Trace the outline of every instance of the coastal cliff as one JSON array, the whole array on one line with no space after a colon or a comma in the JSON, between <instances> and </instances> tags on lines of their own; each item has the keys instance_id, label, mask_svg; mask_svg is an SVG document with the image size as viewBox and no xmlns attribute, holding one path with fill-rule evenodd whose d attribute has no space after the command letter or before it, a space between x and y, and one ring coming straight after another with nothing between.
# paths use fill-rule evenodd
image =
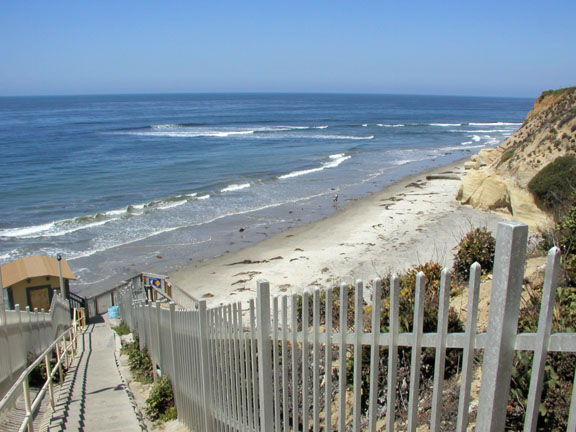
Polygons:
<instances>
[{"instance_id":1,"label":"coastal cliff","mask_svg":"<svg viewBox=\"0 0 576 432\"><path fill-rule=\"evenodd\" d=\"M477 208L505 213L517 220L528 224L531 229L544 228L552 222L552 216L544 210L542 205L528 188L528 184L541 170L559 157L576 153L576 87L544 92L536 101L519 130L497 147L480 151L466 163L467 174L463 179L456 198L460 202Z\"/></svg>"}]
</instances>

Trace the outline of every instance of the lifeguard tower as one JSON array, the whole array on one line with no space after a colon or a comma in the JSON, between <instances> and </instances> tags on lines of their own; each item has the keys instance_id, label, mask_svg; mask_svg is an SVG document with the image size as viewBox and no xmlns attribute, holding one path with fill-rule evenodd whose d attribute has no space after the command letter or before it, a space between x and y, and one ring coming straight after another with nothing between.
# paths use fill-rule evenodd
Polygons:
<instances>
[{"instance_id":1,"label":"lifeguard tower","mask_svg":"<svg viewBox=\"0 0 576 432\"><path fill-rule=\"evenodd\" d=\"M31 310L40 309L49 310L54 293L60 293L61 283L64 290L64 297L69 298L69 280L77 280L67 262L62 257L52 257L41 255L20 258L5 264L0 267L2 294L5 298L10 309L14 309L15 304L19 304L21 308L29 306Z\"/></svg>"}]
</instances>

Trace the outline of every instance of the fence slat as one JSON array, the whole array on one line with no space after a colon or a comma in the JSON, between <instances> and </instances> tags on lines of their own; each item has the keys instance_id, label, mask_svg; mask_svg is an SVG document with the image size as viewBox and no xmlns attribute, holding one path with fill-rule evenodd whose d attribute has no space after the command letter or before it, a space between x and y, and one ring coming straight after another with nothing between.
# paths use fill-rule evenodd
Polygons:
<instances>
[{"instance_id":1,"label":"fence slat","mask_svg":"<svg viewBox=\"0 0 576 432\"><path fill-rule=\"evenodd\" d=\"M313 409L313 428L314 432L319 432L320 428L320 412L321 408L320 387L320 346L319 342L320 324L320 292L318 288L315 288L313 292L313 403L312 401Z\"/></svg>"},{"instance_id":2,"label":"fence slat","mask_svg":"<svg viewBox=\"0 0 576 432\"><path fill-rule=\"evenodd\" d=\"M341 339L339 349L339 365L341 369L346 362L347 341L346 343L348 329L347 324L348 294L348 286L345 284L341 284L340 291L340 325L339 327ZM338 418L339 432L345 432L346 426L346 373L339 373L339 401L338 405L339 409Z\"/></svg>"},{"instance_id":3,"label":"fence slat","mask_svg":"<svg viewBox=\"0 0 576 432\"><path fill-rule=\"evenodd\" d=\"M287 308L288 304L286 295L284 295L281 300L282 318L282 336L283 334L282 343L282 382L283 412L282 410L283 418L283 428L284 432L289 432L288 411L289 402L288 381L288 353L287 349L288 341L288 313Z\"/></svg>"},{"instance_id":4,"label":"fence slat","mask_svg":"<svg viewBox=\"0 0 576 432\"><path fill-rule=\"evenodd\" d=\"M547 259L545 278L542 296L537 335L537 346L535 347L532 368L528 399L526 407L526 416L523 430L527 432L536 429L542 390L546 359L552 326L553 312L555 301L556 286L560 269L560 249L555 247L549 251Z\"/></svg>"},{"instance_id":5,"label":"fence slat","mask_svg":"<svg viewBox=\"0 0 576 432\"><path fill-rule=\"evenodd\" d=\"M416 431L418 410L421 360L421 348L424 312L425 286L425 275L420 271L416 277L415 301L413 321L412 338L411 368L410 375L410 390L408 412L408 431L412 432Z\"/></svg>"},{"instance_id":6,"label":"fence slat","mask_svg":"<svg viewBox=\"0 0 576 432\"><path fill-rule=\"evenodd\" d=\"M259 394L258 371L257 367L258 361L256 353L256 334L255 311L254 299L250 299L249 303L250 315L251 349L252 363L251 361L253 388L253 413L254 419L253 426L255 430L260 430L259 401Z\"/></svg>"},{"instance_id":7,"label":"fence slat","mask_svg":"<svg viewBox=\"0 0 576 432\"><path fill-rule=\"evenodd\" d=\"M474 348L475 344L480 284L481 269L480 265L476 261L470 268L469 290L468 297L466 327L465 326L466 344L463 350L463 354L461 380L461 384L459 396L457 426L456 430L459 432L466 432L469 418L469 411L470 395L473 373Z\"/></svg>"},{"instance_id":8,"label":"fence slat","mask_svg":"<svg viewBox=\"0 0 576 432\"><path fill-rule=\"evenodd\" d=\"M310 326L309 318L310 302L309 300L310 294L308 290L304 290L302 297L302 417L303 431L308 431L309 429L310 417L309 406L309 393L310 377L309 368L310 364L309 357L309 324Z\"/></svg>"},{"instance_id":9,"label":"fence slat","mask_svg":"<svg viewBox=\"0 0 576 432\"><path fill-rule=\"evenodd\" d=\"M292 393L292 407L293 429L296 430L298 429L300 415L299 414L299 395L298 388L299 366L299 359L297 339L298 330L297 313L297 294L292 294L291 299L291 329L292 335L291 343L292 355L292 385L291 389Z\"/></svg>"},{"instance_id":10,"label":"fence slat","mask_svg":"<svg viewBox=\"0 0 576 432\"><path fill-rule=\"evenodd\" d=\"M241 395L241 411L242 416L241 418L242 430L246 430L248 426L248 421L249 411L248 404L246 367L247 363L245 354L246 352L245 337L241 305L239 305L237 312L237 324L238 322L237 332L239 344L240 360L240 375L241 389L240 387Z\"/></svg>"},{"instance_id":11,"label":"fence slat","mask_svg":"<svg viewBox=\"0 0 576 432\"><path fill-rule=\"evenodd\" d=\"M575 373L575 378L573 382L572 390L570 407L567 431L576 431L576 375Z\"/></svg>"},{"instance_id":12,"label":"fence slat","mask_svg":"<svg viewBox=\"0 0 576 432\"><path fill-rule=\"evenodd\" d=\"M376 278L373 282L372 311L371 327L372 335L370 367L370 382L369 405L369 431L376 432L376 426L378 418L378 403L377 398L378 394L380 348L379 341L381 331L380 326L381 304L381 281Z\"/></svg>"},{"instance_id":13,"label":"fence slat","mask_svg":"<svg viewBox=\"0 0 576 432\"><path fill-rule=\"evenodd\" d=\"M278 297L273 297L272 320L273 321L272 328L272 338L273 360L273 369L274 373L273 377L274 383L274 417L275 431L280 432L281 430L280 415L280 383L279 370L278 337L279 318L278 303Z\"/></svg>"},{"instance_id":14,"label":"fence slat","mask_svg":"<svg viewBox=\"0 0 576 432\"><path fill-rule=\"evenodd\" d=\"M444 385L444 376L446 352L446 341L448 329L448 321L450 294L450 283L451 279L449 269L445 268L441 274L439 302L438 308L437 331L437 341L435 349L435 363L431 423L431 432L439 431L442 414L442 396Z\"/></svg>"},{"instance_id":15,"label":"fence slat","mask_svg":"<svg viewBox=\"0 0 576 432\"><path fill-rule=\"evenodd\" d=\"M483 362L483 370L478 411L477 432L483 432L504 430L507 404L510 387L510 380L513 365L514 349L523 279L528 230L527 225L516 222L502 222L498 226L494 263L493 284L491 295L487 337L490 342L485 350Z\"/></svg>"},{"instance_id":16,"label":"fence slat","mask_svg":"<svg viewBox=\"0 0 576 432\"><path fill-rule=\"evenodd\" d=\"M389 328L390 340L388 350L387 405L386 419L388 432L393 432L395 428L395 416L397 377L398 353L399 316L399 305L400 281L397 275L393 274L390 279L390 299L389 322Z\"/></svg>"},{"instance_id":17,"label":"fence slat","mask_svg":"<svg viewBox=\"0 0 576 432\"><path fill-rule=\"evenodd\" d=\"M232 430L236 429L238 426L238 415L236 401L236 381L234 378L234 339L233 332L234 330L232 320L232 305L226 305L224 308L224 315L226 322L226 347L228 355L228 383L230 391L227 395L230 405L230 412L231 418L229 419Z\"/></svg>"},{"instance_id":18,"label":"fence slat","mask_svg":"<svg viewBox=\"0 0 576 432\"><path fill-rule=\"evenodd\" d=\"M270 290L268 282L261 280L257 283L258 297L257 295L258 306L257 310L258 316L258 357L259 377L260 405L261 427L264 431L273 431L273 403L269 396L272 394L272 364L270 356L270 343Z\"/></svg>"},{"instance_id":19,"label":"fence slat","mask_svg":"<svg viewBox=\"0 0 576 432\"><path fill-rule=\"evenodd\" d=\"M332 341L333 309L333 291L330 286L326 291L325 313L326 319L325 331L326 335L325 360L325 423L326 425L325 430L329 431L332 430L331 414L332 394Z\"/></svg>"},{"instance_id":20,"label":"fence slat","mask_svg":"<svg viewBox=\"0 0 576 432\"><path fill-rule=\"evenodd\" d=\"M362 376L361 372L362 364L362 350L361 339L363 332L363 281L357 280L355 286L355 303L354 344L354 361L353 384L353 394L354 398L353 411L353 426L354 430L360 430L361 402L361 390Z\"/></svg>"},{"instance_id":21,"label":"fence slat","mask_svg":"<svg viewBox=\"0 0 576 432\"><path fill-rule=\"evenodd\" d=\"M199 299L199 312L198 316L199 322L200 341L201 373L202 387L203 391L204 413L204 431L209 432L213 431L212 410L210 387L211 379L210 374L208 348L207 337L207 307L205 299Z\"/></svg>"},{"instance_id":22,"label":"fence slat","mask_svg":"<svg viewBox=\"0 0 576 432\"><path fill-rule=\"evenodd\" d=\"M240 375L239 352L238 326L237 315L237 311L240 306L237 302L232 305L231 336L233 340L233 360L234 386L235 384L234 394L236 409L236 420L235 424L239 430L241 428L242 420L241 395L240 386Z\"/></svg>"},{"instance_id":23,"label":"fence slat","mask_svg":"<svg viewBox=\"0 0 576 432\"><path fill-rule=\"evenodd\" d=\"M251 430L255 430L255 416L256 408L254 404L253 386L254 380L252 349L252 340L251 338L253 333L252 329L253 317L253 301L249 301L249 323L248 334L245 341L246 353L246 374L247 380L248 414L248 426Z\"/></svg>"}]
</instances>

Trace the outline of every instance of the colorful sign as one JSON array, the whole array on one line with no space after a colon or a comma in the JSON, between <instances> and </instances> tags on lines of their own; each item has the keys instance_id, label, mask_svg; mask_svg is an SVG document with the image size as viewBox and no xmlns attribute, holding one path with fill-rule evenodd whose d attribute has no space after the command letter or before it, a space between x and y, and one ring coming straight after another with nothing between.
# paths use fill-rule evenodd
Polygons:
<instances>
[{"instance_id":1,"label":"colorful sign","mask_svg":"<svg viewBox=\"0 0 576 432\"><path fill-rule=\"evenodd\" d=\"M148 278L148 284L158 289L162 289L162 279L158 278Z\"/></svg>"}]
</instances>

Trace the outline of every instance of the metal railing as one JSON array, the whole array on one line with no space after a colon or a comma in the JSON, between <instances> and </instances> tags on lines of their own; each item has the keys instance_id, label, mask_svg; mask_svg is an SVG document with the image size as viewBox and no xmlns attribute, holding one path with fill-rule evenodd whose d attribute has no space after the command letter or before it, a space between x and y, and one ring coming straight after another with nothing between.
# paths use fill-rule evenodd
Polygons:
<instances>
[{"instance_id":1,"label":"metal railing","mask_svg":"<svg viewBox=\"0 0 576 432\"><path fill-rule=\"evenodd\" d=\"M68 304L59 295L55 295L52 300L50 311L46 312L37 310L31 311L28 307L22 312L17 304L15 310L0 310L0 395L10 388L16 376L26 367L29 353L37 354L43 351L60 335L62 331L70 327L71 323L71 316Z\"/></svg>"},{"instance_id":2,"label":"metal railing","mask_svg":"<svg viewBox=\"0 0 576 432\"><path fill-rule=\"evenodd\" d=\"M63 382L64 373L63 368L69 368L75 356L77 346L76 342L77 332L77 326L73 325L57 337L20 375L9 391L4 396L0 402L0 418L6 415L6 411L12 409L17 398L22 394L24 399L25 415L19 430L28 430L28 432L34 432L33 419L34 415L38 410L46 393L49 393L50 407L54 411L55 405L53 382L54 375L58 374L60 383ZM32 400L31 396L29 378L36 368L43 361L46 369L46 379L42 387ZM52 367L52 357L55 352L57 363Z\"/></svg>"}]
</instances>

